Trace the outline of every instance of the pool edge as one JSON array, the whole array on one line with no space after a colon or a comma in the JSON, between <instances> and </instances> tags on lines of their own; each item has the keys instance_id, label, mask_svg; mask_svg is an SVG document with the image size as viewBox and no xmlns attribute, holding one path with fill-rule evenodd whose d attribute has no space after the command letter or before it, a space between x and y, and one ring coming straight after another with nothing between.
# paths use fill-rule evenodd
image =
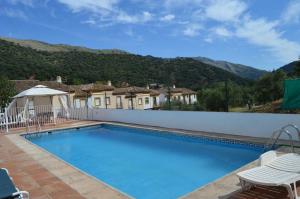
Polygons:
<instances>
[{"instance_id":1,"label":"pool edge","mask_svg":"<svg viewBox=\"0 0 300 199\"><path fill-rule=\"evenodd\" d=\"M158 127L147 126L131 124L127 124L112 122L97 122L99 123L90 124L86 125L86 124L69 127L59 128L55 128L42 131L40 132L42 133L51 131L55 131L80 128L95 126L103 124L107 124L121 126L137 128L144 129L153 130L162 132L167 131L171 131L172 133L184 135L190 135L198 137L202 137L204 135L196 135L191 133L187 133L186 131L178 129L169 129ZM69 166L92 179L97 181L125 196L129 198L133 198L127 194L104 182L87 173L72 165L66 162L53 154L31 142L22 136L25 135L29 135L27 134L29 133L21 133L17 136L22 138L22 140L38 149L44 153L51 156L57 160ZM194 198L193 195L198 192L201 191L205 190L205 188L217 183L225 178L229 176L235 175L235 173L243 169L243 168L246 169L248 165L254 164L257 160L254 161L249 163L245 165L244 165L236 170L229 173L209 183L197 188L193 191L185 194L179 198ZM56 175L48 169L48 170L56 176L61 179L61 176ZM230 193L237 190L229 190ZM36 133L37 132L30 132L29 134ZM210 138L215 139L214 135ZM14 140L10 139L11 141L15 143ZM251 144L251 141L246 142ZM69 185L69 184L64 181L65 183ZM230 139L228 138L223 138L225 139ZM258 144L259 143L254 143L254 144ZM22 148L21 149L24 151Z\"/></svg>"},{"instance_id":2,"label":"pool edge","mask_svg":"<svg viewBox=\"0 0 300 199\"><path fill-rule=\"evenodd\" d=\"M22 136L23 134L14 134L10 135L5 135L8 139L23 151L28 154L36 161L55 176L75 190L80 193L83 197L87 198L91 198L92 195L94 199L95 198L117 198L123 199L128 198L133 198L133 197L102 181L65 161L53 154L33 143L28 140ZM76 174L79 178L83 179L82 183L76 181L76 186L72 183L70 183L70 179L66 179L68 174L72 174L72 175ZM97 189L95 193L91 193L92 190L87 191L80 188L81 187L86 188L87 181L93 188ZM63 168L67 168L67 173L61 174L56 173L59 172L57 168ZM55 167L48 165L49 161L55 164L59 164L60 165ZM81 125L81 127L86 126L94 126L99 124L93 125ZM101 197L98 192L100 190L106 193L101 193ZM67 129L73 129L71 128L63 128L60 130ZM81 186L77 184L83 184ZM99 195L99 197L94 196ZM50 130L44 131L46 132ZM107 197L104 196L107 195Z\"/></svg>"}]
</instances>

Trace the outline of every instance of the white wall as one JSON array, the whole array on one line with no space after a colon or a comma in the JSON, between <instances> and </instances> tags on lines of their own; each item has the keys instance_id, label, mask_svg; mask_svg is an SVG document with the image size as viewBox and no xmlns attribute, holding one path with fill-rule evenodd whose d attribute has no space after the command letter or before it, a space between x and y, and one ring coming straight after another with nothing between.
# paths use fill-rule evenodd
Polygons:
<instances>
[{"instance_id":1,"label":"white wall","mask_svg":"<svg viewBox=\"0 0 300 199\"><path fill-rule=\"evenodd\" d=\"M129 123L156 126L170 128L219 133L250 136L255 137L263 137L268 138L271 136L272 132L287 124L295 124L300 127L300 115L296 114L271 114L249 113L235 113L213 112L197 112L175 111L130 110L98 109L93 109L92 118L88 119Z\"/></svg>"}]
</instances>

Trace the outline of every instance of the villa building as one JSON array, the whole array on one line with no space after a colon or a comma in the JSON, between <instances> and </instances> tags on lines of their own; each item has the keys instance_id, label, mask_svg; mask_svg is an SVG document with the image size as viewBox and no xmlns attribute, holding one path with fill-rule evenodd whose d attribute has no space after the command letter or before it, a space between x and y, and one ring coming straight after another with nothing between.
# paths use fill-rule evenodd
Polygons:
<instances>
[{"instance_id":1,"label":"villa building","mask_svg":"<svg viewBox=\"0 0 300 199\"><path fill-rule=\"evenodd\" d=\"M15 83L16 91L20 92L35 86L38 85L44 85L50 88L63 91L69 93L67 101L70 107L79 108L89 107L90 108L115 109L138 109L142 110L159 109L160 105L168 100L168 96L170 93L172 101L178 100L185 104L192 104L197 102L196 92L186 88L176 88L175 86L169 89L167 88L162 88L150 89L149 86L145 87L141 87L124 85L124 87L117 88L112 85L111 81L109 81L105 84L96 83L77 85L67 85L61 82L61 77L58 76L56 81L23 80L11 80ZM33 102L31 99L30 103L33 106L42 105L44 102ZM59 106L59 101L55 99L52 101Z\"/></svg>"},{"instance_id":2,"label":"villa building","mask_svg":"<svg viewBox=\"0 0 300 199\"><path fill-rule=\"evenodd\" d=\"M116 88L112 86L109 80L107 85L101 84L94 84L76 85L70 86L69 96L72 107L79 108L87 107L94 108L119 109L142 109L140 110L152 109L159 106L159 101L159 92L146 88L133 86L129 87Z\"/></svg>"},{"instance_id":3,"label":"villa building","mask_svg":"<svg viewBox=\"0 0 300 199\"><path fill-rule=\"evenodd\" d=\"M170 96L170 100L173 101L179 101L185 104L193 104L197 102L197 97L196 92L186 88L176 88L176 87L174 84L172 88L161 88L158 90L160 94L159 95L159 101L162 102L167 102L168 98L169 94Z\"/></svg>"},{"instance_id":4,"label":"villa building","mask_svg":"<svg viewBox=\"0 0 300 199\"><path fill-rule=\"evenodd\" d=\"M117 97L116 98L116 108L119 109L139 109L144 110L156 108L159 106L159 93L154 90L152 90L147 88L132 86L130 87L120 88L116 88L113 92L113 96Z\"/></svg>"},{"instance_id":5,"label":"villa building","mask_svg":"<svg viewBox=\"0 0 300 199\"><path fill-rule=\"evenodd\" d=\"M110 80L107 85L101 84L96 84L96 83L80 85L74 85L70 86L70 91L69 91L71 106L75 107L76 108L88 107L99 108L116 108L115 106L115 102L112 96L112 93L115 88L111 85Z\"/></svg>"}]
</instances>

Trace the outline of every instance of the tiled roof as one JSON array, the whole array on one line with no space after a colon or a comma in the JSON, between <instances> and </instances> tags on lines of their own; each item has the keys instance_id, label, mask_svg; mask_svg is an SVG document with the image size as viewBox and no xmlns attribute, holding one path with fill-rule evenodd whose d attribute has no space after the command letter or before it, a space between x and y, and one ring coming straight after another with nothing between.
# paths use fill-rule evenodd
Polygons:
<instances>
[{"instance_id":1,"label":"tiled roof","mask_svg":"<svg viewBox=\"0 0 300 199\"><path fill-rule=\"evenodd\" d=\"M37 85L44 85L50 88L67 92L75 92L75 96L81 97L85 96L89 96L92 92L113 91L113 95L126 95L127 97L132 95L133 94L135 95L139 93L144 94L149 94L152 96L157 96L161 93L167 94L169 89L165 88L159 89L160 90L149 89L142 87L133 86L127 87L116 88L113 86L106 85L102 84L94 84L96 83L77 85L68 85L54 81L50 81L28 80L10 80L15 83L15 88L18 93L31 88ZM169 88L171 89L171 93L182 93L183 95L192 94L196 94L196 92L186 88Z\"/></svg>"},{"instance_id":2,"label":"tiled roof","mask_svg":"<svg viewBox=\"0 0 300 199\"><path fill-rule=\"evenodd\" d=\"M196 92L192 90L185 88L180 88L182 89L182 93L185 95L186 94L196 94Z\"/></svg>"},{"instance_id":3,"label":"tiled roof","mask_svg":"<svg viewBox=\"0 0 300 199\"><path fill-rule=\"evenodd\" d=\"M72 89L70 90L74 91L79 89L86 92L96 92L109 91L113 91L115 88L112 86L101 84L96 84L92 83L90 84L74 85L71 86Z\"/></svg>"},{"instance_id":4,"label":"tiled roof","mask_svg":"<svg viewBox=\"0 0 300 199\"><path fill-rule=\"evenodd\" d=\"M131 93L136 94L141 93L146 94L150 94L150 89L147 89L142 87L130 86L132 87L119 88L115 88L113 92L113 95L130 95Z\"/></svg>"},{"instance_id":5,"label":"tiled roof","mask_svg":"<svg viewBox=\"0 0 300 199\"><path fill-rule=\"evenodd\" d=\"M86 97L90 96L90 93L88 92L86 92L80 89L75 89L74 93L75 92L74 98L75 97Z\"/></svg>"},{"instance_id":6,"label":"tiled roof","mask_svg":"<svg viewBox=\"0 0 300 199\"><path fill-rule=\"evenodd\" d=\"M182 93L183 95L192 94L196 94L196 92L192 90L185 88L170 88L170 92L173 93ZM163 88L158 90L160 91L158 92L166 94L168 93L168 88Z\"/></svg>"},{"instance_id":7,"label":"tiled roof","mask_svg":"<svg viewBox=\"0 0 300 199\"><path fill-rule=\"evenodd\" d=\"M55 81L48 81L30 80L10 80L15 84L15 88L18 93L31 88L37 85L43 85L53 89L59 90L67 92L71 89L70 88L68 85L61 83L59 83Z\"/></svg>"},{"instance_id":8,"label":"tiled roof","mask_svg":"<svg viewBox=\"0 0 300 199\"><path fill-rule=\"evenodd\" d=\"M152 89L150 89L150 95L153 96L159 96L160 94L160 92L156 90Z\"/></svg>"}]
</instances>

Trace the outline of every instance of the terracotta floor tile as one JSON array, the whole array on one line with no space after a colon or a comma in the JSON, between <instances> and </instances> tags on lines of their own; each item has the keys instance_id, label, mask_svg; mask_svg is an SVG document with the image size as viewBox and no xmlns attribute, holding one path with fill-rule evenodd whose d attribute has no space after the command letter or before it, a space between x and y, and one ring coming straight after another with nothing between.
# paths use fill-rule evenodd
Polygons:
<instances>
[{"instance_id":1,"label":"terracotta floor tile","mask_svg":"<svg viewBox=\"0 0 300 199\"><path fill-rule=\"evenodd\" d=\"M14 145L11 141L7 139L4 135L0 135L0 166L8 169L10 174L13 178L13 180L17 187L21 190L25 190L29 192L30 198L37 199L52 199L69 198L76 199L83 198L80 194L51 173L27 154Z\"/></svg>"}]
</instances>

